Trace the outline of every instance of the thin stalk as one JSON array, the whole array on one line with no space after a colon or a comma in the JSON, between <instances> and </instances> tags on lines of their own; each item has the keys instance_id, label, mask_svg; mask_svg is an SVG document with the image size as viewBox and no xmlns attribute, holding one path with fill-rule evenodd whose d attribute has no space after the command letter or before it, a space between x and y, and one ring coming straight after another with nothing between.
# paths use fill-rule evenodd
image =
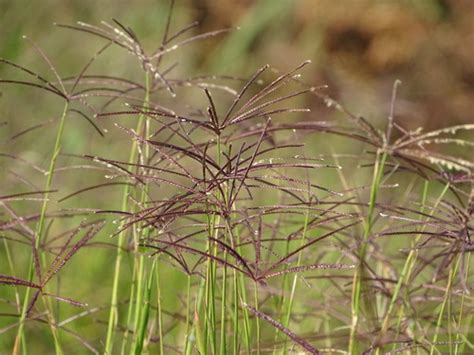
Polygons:
<instances>
[{"instance_id":1,"label":"thin stalk","mask_svg":"<svg viewBox=\"0 0 474 355\"><path fill-rule=\"evenodd\" d=\"M137 349L138 345L139 338L137 338L139 329L141 326L142 311L143 303L143 299L146 295L146 289L143 288L143 281L145 278L145 264L143 259L143 255L139 255L137 260L135 256L134 264L134 268L137 268L137 279L131 282L137 284L135 297L129 301L134 305L134 310L133 335L132 349ZM136 252L138 252L138 244L136 244Z\"/></svg>"},{"instance_id":2,"label":"thin stalk","mask_svg":"<svg viewBox=\"0 0 474 355\"><path fill-rule=\"evenodd\" d=\"M239 352L239 304L240 300L239 291L239 280L237 270L233 269L233 281L232 285L233 289L232 299L233 305L232 311L233 323L233 327L232 331L233 335L233 340L232 344L233 354L237 355ZM226 308L227 296L226 292L227 284L226 280L227 274L227 266L224 264L223 279L223 291L222 296L223 300L222 304L221 331L221 340L222 338L221 344L225 344L225 327L222 325L225 324L225 315L224 311ZM224 218L227 233L226 235L233 250L239 253L241 248L237 246L240 244L240 238L235 236L228 218ZM224 182L224 205L227 205L232 198L229 194L229 187L228 182ZM218 152L222 151L220 139L220 136L218 136ZM220 167L221 165L220 152L217 161ZM248 339L246 341L249 347L249 333L247 332ZM227 261L227 251L224 251L225 255L225 261ZM230 208L234 211L235 201ZM227 352L222 352L222 347L220 352L224 354ZM248 311L247 313L247 322L248 320ZM245 321L245 313L244 315L244 323Z\"/></svg>"},{"instance_id":3,"label":"thin stalk","mask_svg":"<svg viewBox=\"0 0 474 355\"><path fill-rule=\"evenodd\" d=\"M235 271L234 277L235 297L234 302L236 302L235 307L238 307L238 303L243 304L247 304L247 295L245 285L245 278L243 274L239 274ZM251 327L250 316L247 307L243 307L242 310L243 314L244 332L245 336L244 338L247 351L250 355L251 351ZM240 234L237 230L236 237L236 242L238 246L236 248L237 252L240 252ZM238 316L235 321L238 322ZM239 314L237 312L236 316Z\"/></svg>"},{"instance_id":4,"label":"thin stalk","mask_svg":"<svg viewBox=\"0 0 474 355\"><path fill-rule=\"evenodd\" d=\"M187 355L190 348L189 341L190 343L190 317L191 285L191 276L187 275L186 300L186 314L185 333L185 337L184 341L185 343L184 354Z\"/></svg>"},{"instance_id":5,"label":"thin stalk","mask_svg":"<svg viewBox=\"0 0 474 355\"><path fill-rule=\"evenodd\" d=\"M159 274L155 272L157 268L156 267L158 260L157 256L153 261L148 277L147 287L143 299L143 303L140 308L140 314L139 325L137 329L136 340L134 350L132 353L136 355L141 355L143 350L147 329L150 311L150 304L153 281L156 275L156 281L158 282L157 289L159 289ZM160 336L160 351L162 348L163 341ZM159 322L159 327L161 327L161 319ZM159 354L163 354L162 350ZM161 336L161 329L160 334Z\"/></svg>"},{"instance_id":6,"label":"thin stalk","mask_svg":"<svg viewBox=\"0 0 474 355\"><path fill-rule=\"evenodd\" d=\"M112 288L111 303L107 328L107 333L104 353L108 355L113 354L113 345L115 334L115 330L118 323L118 292L121 269L121 265L124 252L123 253L123 248L125 236L125 231L119 234L117 244L117 251L114 270L114 275ZM128 201L131 190L131 185L125 185L122 197L121 210L124 211L128 209ZM134 140L132 144L128 161L129 164L133 164L137 159L138 142ZM146 105L148 105L150 89L149 76L146 72L145 83L145 91L144 110L146 109ZM144 116L142 113L138 118L136 132L140 132L143 126Z\"/></svg>"},{"instance_id":7,"label":"thin stalk","mask_svg":"<svg viewBox=\"0 0 474 355\"><path fill-rule=\"evenodd\" d=\"M204 292L204 311L203 309L204 317L203 342L204 349L202 349L201 352L204 350L207 354L208 344L208 336L210 324L209 316L210 308L209 301L210 303L210 286L212 265L212 259L208 257L206 268L206 274L205 278L203 282ZM213 224L210 220L214 220L214 217L207 216L208 224L209 235L213 237ZM207 243L207 249L210 254L211 252L212 246L210 238ZM201 312L203 306L200 304L198 308L198 312Z\"/></svg>"},{"instance_id":8,"label":"thin stalk","mask_svg":"<svg viewBox=\"0 0 474 355\"><path fill-rule=\"evenodd\" d=\"M137 285L135 300L133 297L133 293L131 293L131 298L130 302L134 305L135 309L134 325L133 327L135 335L136 335L139 330L142 311L142 299L147 296L145 293L144 286L145 259L144 255L139 252L140 239L141 235L139 228L133 228L134 248L134 270L133 275L138 277L131 282ZM145 205L148 194L149 186L147 183L141 191L140 201L141 205ZM148 116L144 117L145 122L144 135L146 140L150 135L150 120ZM143 159L145 165L147 163L149 156L149 145L145 144L143 151ZM132 349L136 349L141 345L137 344L138 339L134 335L134 341L132 345ZM144 99L144 107L148 107L149 97L149 92ZM147 227L143 234L148 239L151 229ZM155 259L152 264L155 265ZM134 272L137 268L137 273Z\"/></svg>"},{"instance_id":9,"label":"thin stalk","mask_svg":"<svg viewBox=\"0 0 474 355\"><path fill-rule=\"evenodd\" d=\"M283 325L287 328L290 328L290 321L291 315L298 279L298 275L296 272L293 277L290 294L286 310L286 313ZM305 244L309 220L310 204L305 213L305 218L300 246L301 248ZM283 348L283 354L287 354L287 338L285 337ZM297 261L297 267L301 266L302 254L303 253L299 253Z\"/></svg>"},{"instance_id":10,"label":"thin stalk","mask_svg":"<svg viewBox=\"0 0 474 355\"><path fill-rule=\"evenodd\" d=\"M134 336L133 338L132 349L135 349L135 353L142 349L145 337L141 329L146 328L148 321L148 312L146 318L143 317L143 307L149 307L147 303L143 306L143 299L150 296L145 284L146 273L145 270L145 259L144 255L140 253L139 249L141 236L147 238L151 232L149 227L143 232L138 228L133 228L134 258L134 266L132 283L137 285L135 297L131 291L130 304L135 307L134 316L133 332ZM144 136L146 140L150 135L150 120L148 116L141 118L145 121ZM142 206L145 204L148 194L148 183L143 188L140 195L140 202ZM144 164L147 163L150 152L148 144L143 147L143 158ZM145 109L148 107L149 99L149 90L148 88L143 105ZM153 270L158 258L153 260L149 278L152 279L154 273ZM146 81L149 77L147 73ZM156 286L159 287L159 282Z\"/></svg>"},{"instance_id":11,"label":"thin stalk","mask_svg":"<svg viewBox=\"0 0 474 355\"><path fill-rule=\"evenodd\" d=\"M285 305L284 294L286 293L289 275L285 273L283 276L282 281L282 289L281 293L282 295L277 301L276 299L277 305L275 306L279 309L279 313L280 317L283 317L283 314L285 310ZM279 342L279 338L281 334L281 333L276 327L275 330L274 339L275 347L276 347ZM290 242L288 239L286 243L286 248L285 255L288 255L290 252ZM273 354L277 355L278 351L277 348L275 348L274 347ZM289 266L285 263L284 268L285 270ZM287 339L284 340L285 344L286 344ZM284 320L282 320L283 324Z\"/></svg>"},{"instance_id":12,"label":"thin stalk","mask_svg":"<svg viewBox=\"0 0 474 355\"><path fill-rule=\"evenodd\" d=\"M204 330L204 338L206 342L206 348L208 340L210 341L211 353L215 354L217 350L216 323L216 317L215 294L216 282L217 264L214 259L209 257L207 261L207 268L205 285L206 289L206 320ZM210 234L214 239L218 239L219 236L220 214L213 214L212 218L208 217L208 227ZM217 245L209 239L208 242L208 251L213 256L217 256ZM221 145L220 136L216 134L217 150L217 163L220 167Z\"/></svg>"},{"instance_id":13,"label":"thin stalk","mask_svg":"<svg viewBox=\"0 0 474 355\"><path fill-rule=\"evenodd\" d=\"M436 348L436 343L438 339L439 333L443 319L446 306L450 301L451 289L461 258L459 255L451 268L449 273L448 282L445 293L442 305L439 312L435 330L433 337L431 342L430 355L434 355ZM448 319L449 324L451 319Z\"/></svg>"},{"instance_id":14,"label":"thin stalk","mask_svg":"<svg viewBox=\"0 0 474 355\"><path fill-rule=\"evenodd\" d=\"M132 274L132 280L130 288L130 292L131 296L130 300L128 304L127 313L127 317L126 322L127 326L131 328L131 319L133 308L133 296L135 293L136 284L133 280L137 279L136 278L136 270L134 267ZM122 343L121 351L121 355L124 355L125 353L128 341L128 337L129 333L130 332L126 331L123 336Z\"/></svg>"},{"instance_id":15,"label":"thin stalk","mask_svg":"<svg viewBox=\"0 0 474 355\"><path fill-rule=\"evenodd\" d=\"M161 355L165 354L164 349L164 343L163 322L162 310L161 295L161 289L160 284L161 286L159 271L159 267L152 266L154 267L151 269L154 269L156 273L157 293L156 298L157 296L157 306L158 328L158 332L160 343L160 355ZM159 262L158 258L157 257L156 264L157 266Z\"/></svg>"},{"instance_id":16,"label":"thin stalk","mask_svg":"<svg viewBox=\"0 0 474 355\"><path fill-rule=\"evenodd\" d=\"M222 280L221 303L221 316L220 339L220 347L219 347L221 355L225 355L227 353L226 338L227 334L226 333L226 316L227 282L227 269L224 265L222 276ZM227 252L224 251L224 259L227 263ZM235 337L238 335L236 334L233 336Z\"/></svg>"},{"instance_id":17,"label":"thin stalk","mask_svg":"<svg viewBox=\"0 0 474 355\"><path fill-rule=\"evenodd\" d=\"M234 309L233 307L234 324L233 335L234 333L233 342L233 351L234 355L237 355L239 352L239 338L240 340L239 333L239 288L237 271L234 268L233 273L233 301Z\"/></svg>"},{"instance_id":18,"label":"thin stalk","mask_svg":"<svg viewBox=\"0 0 474 355\"><path fill-rule=\"evenodd\" d=\"M412 247L406 259L391 299L382 323L381 335L385 334L388 330L391 313L392 313L402 287L402 285L406 283L410 276L417 259L418 251L414 246L417 244L422 236L423 235L419 233L411 245ZM433 215L434 212L444 196L449 189L449 183L444 186L429 216ZM425 181L422 194L422 203L421 212L423 212L428 193L429 182ZM399 326L403 312L403 305L402 303L398 320L398 324ZM422 226L421 233L425 230L426 226Z\"/></svg>"},{"instance_id":19,"label":"thin stalk","mask_svg":"<svg viewBox=\"0 0 474 355\"><path fill-rule=\"evenodd\" d=\"M206 280L206 321L204 337L206 341L210 340L211 353L215 354L217 346L216 332L215 305L216 270L217 266L215 260L208 258L208 264ZM220 218L213 216L212 229L214 238L218 237L218 226ZM217 246L210 239L208 242L208 250L214 257L217 253Z\"/></svg>"},{"instance_id":20,"label":"thin stalk","mask_svg":"<svg viewBox=\"0 0 474 355\"><path fill-rule=\"evenodd\" d=\"M359 345L357 339L356 339L361 307L360 303L362 291L362 282L367 244L368 239L371 233L373 225L373 216L377 199L378 192L387 156L386 152L381 153L378 149L374 167L369 204L368 214L365 222L363 239L359 251L359 266L354 274L352 294L352 320L348 350L349 354L359 354Z\"/></svg>"},{"instance_id":21,"label":"thin stalk","mask_svg":"<svg viewBox=\"0 0 474 355\"><path fill-rule=\"evenodd\" d=\"M118 291L121 268L121 264L123 256L123 251L122 249L124 244L125 232L119 233L117 244L117 251L114 270L114 275L112 289L111 304L108 322L105 349L104 354L108 355L112 354L114 335L118 320ZM124 186L121 208L122 212L127 209L128 196L131 189L129 185ZM135 148L136 143L134 141L131 151L129 162L130 164L134 161L136 146Z\"/></svg>"},{"instance_id":22,"label":"thin stalk","mask_svg":"<svg viewBox=\"0 0 474 355\"><path fill-rule=\"evenodd\" d=\"M10 250L7 239L3 239L4 246L5 248L5 252L8 264L12 275L15 275L14 266ZM16 304L18 312L22 311L21 310L21 302L20 297L17 286L14 286L14 288Z\"/></svg>"},{"instance_id":23,"label":"thin stalk","mask_svg":"<svg viewBox=\"0 0 474 355\"><path fill-rule=\"evenodd\" d=\"M233 335L234 333L233 342L233 353L238 355L239 351L239 303L240 299L239 290L239 280L238 275L236 270L234 268L233 273L233 320ZM228 233L230 239L231 247L239 253L239 248L236 247L236 240L239 244L239 241L235 239L235 237L228 219L225 220ZM244 330L245 328L245 313L244 315ZM250 343L249 338L245 341ZM250 336L246 332L246 336Z\"/></svg>"},{"instance_id":24,"label":"thin stalk","mask_svg":"<svg viewBox=\"0 0 474 355\"><path fill-rule=\"evenodd\" d=\"M206 338L204 333L207 321L206 317L207 317L204 310L204 317L200 317L201 311L205 296L206 288L206 278L203 278L200 285L198 295L196 299L195 305L194 316L194 328L196 335L196 340L199 351L200 354L207 355L207 347ZM192 348L189 346L187 355L191 354ZM201 320L204 324L204 329L202 329ZM191 338L192 334L188 337Z\"/></svg>"},{"instance_id":25,"label":"thin stalk","mask_svg":"<svg viewBox=\"0 0 474 355\"><path fill-rule=\"evenodd\" d=\"M13 260L11 254L7 239L3 239L4 244L5 248L5 251L8 263L12 275L15 275ZM14 288L17 310L20 314L21 310L21 302L20 295L18 291L18 288L15 286ZM24 350L25 355L26 353L26 342L25 337L22 337L21 344L21 345Z\"/></svg>"},{"instance_id":26,"label":"thin stalk","mask_svg":"<svg viewBox=\"0 0 474 355\"><path fill-rule=\"evenodd\" d=\"M227 354L226 337L226 319L227 297L227 266L225 265L223 266L222 281L221 304L221 313L220 346L220 354L224 355ZM221 150L222 150L220 137L221 136L217 135L217 162L219 167L221 167ZM224 239L230 238L230 243L232 243L232 239L230 235L231 231L227 227L227 233L224 233ZM225 183L224 190L226 194L222 197L224 200L224 205L226 205L226 198L228 187L227 183ZM224 250L224 259L227 263L228 254L226 250ZM237 333L234 333L234 340L237 336ZM225 225L228 225L227 220Z\"/></svg>"},{"instance_id":27,"label":"thin stalk","mask_svg":"<svg viewBox=\"0 0 474 355\"><path fill-rule=\"evenodd\" d=\"M260 355L260 339L261 341L260 318L256 316L255 315L256 333L256 342L257 347L256 351L257 355ZM259 307L258 292L257 282L254 282L254 300L255 308L258 312L259 311Z\"/></svg>"},{"instance_id":28,"label":"thin stalk","mask_svg":"<svg viewBox=\"0 0 474 355\"><path fill-rule=\"evenodd\" d=\"M466 295L466 292L463 292L459 312L457 324L457 329L455 341L455 345L454 354L462 354L464 350L465 342L460 343L461 331L460 331L465 310L464 308ZM471 254L469 252L466 257L466 268L464 277L467 278L469 274L470 264L470 258ZM468 331L469 333L469 326L473 317L472 311L468 316L466 322Z\"/></svg>"},{"instance_id":29,"label":"thin stalk","mask_svg":"<svg viewBox=\"0 0 474 355\"><path fill-rule=\"evenodd\" d=\"M402 283L405 279L410 277L412 268L413 268L416 258L417 252L411 255L410 257L410 253L415 250L415 246L418 242L421 237L421 234L416 237L416 238L411 244L411 249L403 268L399 280L396 285L394 293L391 300L387 311L383 321L382 326L381 335L383 336L388 329L388 324L390 316L401 288ZM423 213L427 198L429 185L429 181L425 180L422 191L420 212ZM403 306L399 309L399 314L397 322L397 331L396 338L398 338L400 327L401 322L403 315ZM394 342L392 350L395 350L396 346ZM380 350L378 347L377 351L377 355L378 355ZM421 214L419 220L422 221L422 216ZM425 227L422 227L422 231L423 231Z\"/></svg>"},{"instance_id":30,"label":"thin stalk","mask_svg":"<svg viewBox=\"0 0 474 355\"><path fill-rule=\"evenodd\" d=\"M233 351L234 355L237 355L239 352L239 338L240 340L239 333L239 292L238 277L237 272L234 268L233 273L233 291L234 289L233 297L233 301L234 309L233 307L234 324L233 335L234 333L233 344Z\"/></svg>"},{"instance_id":31,"label":"thin stalk","mask_svg":"<svg viewBox=\"0 0 474 355\"><path fill-rule=\"evenodd\" d=\"M134 312L133 339L132 348L135 354L140 354L143 347L145 336L144 332L147 327L149 310L144 313L144 308L149 308L150 288L145 288L146 268L145 259L144 255L139 253L140 231L137 227L133 229L134 237L134 266L132 284L136 286L136 294L133 293L135 287L132 286L130 303L135 308ZM149 274L149 278L148 285L151 285L151 281L154 276L159 257L158 255L153 261ZM148 189L148 184L142 191L140 200L143 205L146 201ZM161 303L158 301L159 325L159 329L161 329ZM145 131L145 136L148 137L149 133L149 125L147 120ZM157 285L158 299L160 299L159 292L159 276L157 270ZM144 232L145 237L149 237L150 228L147 228ZM148 155L148 151L146 148L145 153L145 160ZM162 339L160 336L160 346L162 343Z\"/></svg>"},{"instance_id":32,"label":"thin stalk","mask_svg":"<svg viewBox=\"0 0 474 355\"><path fill-rule=\"evenodd\" d=\"M211 321L211 350L213 354L217 353L217 335L216 310L215 299L217 283L217 262L214 260L212 260L211 265L211 271L210 275L211 277L209 287L210 285L210 291L211 298L207 304L211 304L209 311L211 312L209 318ZM219 133L216 136L216 145L217 149L216 154L216 160L219 167L221 166L221 156L222 152L221 148L221 139ZM220 215L214 218L214 238L218 240L219 234L219 227L221 219ZM218 251L217 244L213 243L211 247L213 256L217 256ZM226 303L226 299L221 299L221 306L225 311ZM223 314L224 318L220 320L223 323L222 326L225 327L225 313ZM224 265L224 267L224 274L228 273ZM216 197L219 198L219 193L217 190ZM224 284L223 287L226 293L226 287ZM223 346L222 342L220 345ZM222 281L225 283L225 280ZM225 344L225 337L224 342Z\"/></svg>"},{"instance_id":33,"label":"thin stalk","mask_svg":"<svg viewBox=\"0 0 474 355\"><path fill-rule=\"evenodd\" d=\"M64 106L60 119L52 155L49 166L45 187L45 191L50 191L52 186L54 171L61 148L61 144L67 112L69 107L69 100L67 100ZM19 325L12 353L15 355L19 354L20 350L20 342L24 343L24 325L26 318L29 302L30 288L27 288L25 292L25 296L21 313ZM39 251L43 237L43 233L46 213L48 202L49 192L45 192L44 197L38 222L36 226L35 235L35 248ZM55 344L56 353L62 354L56 327L52 322L50 325ZM34 268L33 255L30 260L28 275L28 279L32 281L34 274ZM23 354L26 354L26 348L23 348Z\"/></svg>"},{"instance_id":34,"label":"thin stalk","mask_svg":"<svg viewBox=\"0 0 474 355\"><path fill-rule=\"evenodd\" d=\"M195 306L194 317L194 328L196 335L197 343L200 354L207 355L207 351L208 319L209 282L208 284L209 278L211 258L207 259L206 276L201 281ZM213 218L207 213L207 228L209 236L213 236ZM207 243L207 248L208 252L211 252L210 238ZM208 201L205 201L206 209L207 211L210 207ZM201 319L203 323L203 329L201 329ZM208 186L204 186L205 190Z\"/></svg>"},{"instance_id":35,"label":"thin stalk","mask_svg":"<svg viewBox=\"0 0 474 355\"><path fill-rule=\"evenodd\" d=\"M250 316L248 310L245 308L243 308L243 314L244 328L245 338L244 336L246 346L248 353L251 353L251 327ZM239 290L241 304L243 303L247 304L247 298L245 286L245 281L244 277L241 273L238 278L240 291Z\"/></svg>"}]
</instances>

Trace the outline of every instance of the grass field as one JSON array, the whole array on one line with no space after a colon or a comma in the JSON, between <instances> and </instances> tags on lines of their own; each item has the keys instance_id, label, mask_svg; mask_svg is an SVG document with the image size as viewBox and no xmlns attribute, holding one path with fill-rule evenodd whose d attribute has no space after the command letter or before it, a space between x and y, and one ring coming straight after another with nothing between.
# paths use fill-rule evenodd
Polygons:
<instances>
[{"instance_id":1,"label":"grass field","mask_svg":"<svg viewBox=\"0 0 474 355\"><path fill-rule=\"evenodd\" d=\"M344 7L327 1L207 2L138 1L132 9L123 2L60 1L0 3L0 30L9 32L0 43L0 177L0 354L156 354L167 353L202 354L347 354L474 354L473 243L474 217L474 121L470 110L474 93L466 24L474 15L474 8L442 1L374 3L369 1L347 1L354 6L352 14L344 14ZM448 36L454 48L443 42Z\"/></svg>"}]
</instances>

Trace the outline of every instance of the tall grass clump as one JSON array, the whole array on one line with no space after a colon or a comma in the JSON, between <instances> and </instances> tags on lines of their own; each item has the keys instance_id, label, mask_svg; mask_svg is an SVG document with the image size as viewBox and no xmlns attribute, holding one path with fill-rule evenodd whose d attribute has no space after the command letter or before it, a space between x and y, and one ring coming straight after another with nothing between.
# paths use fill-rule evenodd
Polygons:
<instances>
[{"instance_id":1,"label":"tall grass clump","mask_svg":"<svg viewBox=\"0 0 474 355\"><path fill-rule=\"evenodd\" d=\"M265 65L239 77L224 75L186 75L180 65L180 49L235 29L193 34L197 22L174 31L172 3L156 47L145 46L134 31L119 20L98 24L57 24L76 40L99 41L98 51L73 75L61 75L39 45L30 43L51 71L45 74L1 58L7 76L0 78L2 91L16 85L51 96L55 119L36 123L5 138L1 156L6 177L4 187L10 192L1 194L0 236L3 243L0 280L2 291L0 334L5 341L3 351L24 354L40 351L62 353L145 354L166 353L205 354L369 353L474 353L474 331L471 260L474 206L473 161L462 156L472 154L472 123L431 131L406 131L396 120L396 105L400 82L396 80L383 128L352 112L326 94L326 87L309 85L301 77L311 61L305 61L286 73ZM109 55L133 67L129 76L95 72L96 62L106 61ZM28 156L28 137L34 141L34 135L47 134L49 144L37 148L43 156ZM91 146L67 151L64 147L75 136L91 137ZM308 108L314 101L327 106L329 120L321 121ZM79 131L72 123L79 118L84 122Z\"/></svg>"}]
</instances>

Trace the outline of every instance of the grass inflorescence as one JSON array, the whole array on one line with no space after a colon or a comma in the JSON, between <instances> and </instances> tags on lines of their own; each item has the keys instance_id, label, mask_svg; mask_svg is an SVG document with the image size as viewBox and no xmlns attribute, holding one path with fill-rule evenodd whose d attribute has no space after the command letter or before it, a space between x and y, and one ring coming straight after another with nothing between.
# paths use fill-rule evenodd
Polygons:
<instances>
[{"instance_id":1,"label":"grass inflorescence","mask_svg":"<svg viewBox=\"0 0 474 355\"><path fill-rule=\"evenodd\" d=\"M133 30L117 20L95 24L56 25L78 36L93 36L103 43L75 76L62 76L38 45L30 43L50 69L53 79L4 58L1 65L11 68L12 78L0 78L0 86L20 85L57 98L57 119L28 127L6 139L7 143L43 130L55 132L47 160L32 162L3 146L1 155L18 192L0 195L2 252L5 256L0 281L3 290L1 334L14 354L32 353L40 333L58 354L86 350L105 354L178 353L192 354L287 353L298 351L315 354L330 353L469 353L474 351L473 311L471 259L474 206L473 161L443 151L444 145L458 146L458 151L472 150L473 141L457 135L461 130L471 134L474 126L468 124L428 132L406 130L394 120L400 82L396 81L383 131L363 117L354 114L325 93L325 87L308 85L301 77L310 60L283 74L266 64L247 78L213 75L185 76L173 57L181 48L233 30L229 28L191 36L195 23L173 32L172 3L159 46L147 49ZM103 148L99 152L65 152L63 146L69 136L69 120L83 119L89 136L123 142L118 150ZM132 78L93 72L94 63L114 47L133 57L141 73ZM105 280L88 287L75 259L89 265L89 258L102 258ZM335 120L319 121L304 104L319 101L335 112ZM68 184L66 173L80 174L80 186ZM347 142L340 147L330 144L336 137ZM84 295L79 288L93 289L96 295ZM89 305L82 297L98 302Z\"/></svg>"}]
</instances>

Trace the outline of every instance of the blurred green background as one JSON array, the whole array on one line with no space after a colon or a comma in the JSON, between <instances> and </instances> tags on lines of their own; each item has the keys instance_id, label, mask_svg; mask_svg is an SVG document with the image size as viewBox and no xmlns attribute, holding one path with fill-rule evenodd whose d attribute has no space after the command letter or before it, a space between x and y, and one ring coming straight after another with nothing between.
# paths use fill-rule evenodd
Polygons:
<instances>
[{"instance_id":1,"label":"blurred green background","mask_svg":"<svg viewBox=\"0 0 474 355\"><path fill-rule=\"evenodd\" d=\"M216 37L192 47L192 58L183 58L195 72L244 75L267 63L283 71L308 58L314 62L306 72L305 79L315 85L327 84L331 94L356 111L377 117L386 110L393 82L397 77L404 83L400 95L398 120L406 127L415 128L422 125L427 129L457 123L472 122L471 107L474 97L474 3L469 0L397 0L386 1L352 0L335 1L327 0L265 0L261 1L203 0L195 1L177 0L174 16L174 28L196 20L200 21L199 32L229 27L240 27L239 31ZM160 39L168 7L167 0L103 1L78 0L52 1L0 0L0 56L26 64L42 65L21 36L26 35L35 40L50 56L65 75L72 74L78 63L83 63L97 47L97 41L84 41L85 37L51 26L54 22L72 24L79 20L98 25L102 19L110 22L114 17L134 29L147 45L152 46ZM116 63L109 63L110 72L117 72ZM0 74L5 75L5 67L0 67Z\"/></svg>"},{"instance_id":2,"label":"blurred green background","mask_svg":"<svg viewBox=\"0 0 474 355\"><path fill-rule=\"evenodd\" d=\"M180 70L186 73L248 76L265 63L286 72L308 58L313 63L304 70L304 80L313 85L329 85L327 92L351 109L379 125L384 125L389 107L393 83L397 78L403 82L397 103L396 121L407 130L423 126L426 130L462 123L473 123L472 106L474 98L474 0L409 0L387 1L351 0L271 0L253 1L207 0L191 1L177 0L171 27L177 29L196 20L201 21L194 34L229 27L240 29L192 45L179 52ZM147 48L155 48L160 41L169 6L166 0L105 1L77 0L52 1L0 0L0 57L19 63L35 70L54 80L46 65L22 36L27 35L48 54L62 76L76 75L80 68L104 42L98 39L53 26L53 23L73 24L79 21L95 24L115 18L134 29ZM46 127L60 114L61 102L30 88L2 85L0 89L0 153L14 155L46 169L51 152L53 132ZM72 259L64 271L68 286L61 293L68 297L68 287L75 299L99 306L105 306L110 294L111 276L115 252L105 248L95 250L92 259L85 251ZM129 137L99 140L84 120L68 120L68 138L64 143L63 152L106 156L114 150L114 157L126 159L127 151L118 149ZM3 155L0 159L1 195L24 191L26 185L43 186L44 177L29 166ZM132 77L141 70L132 57L113 51L94 65L90 72ZM56 184L66 181L68 192L95 183L86 181L74 170L57 175ZM323 103L310 97L307 102L315 120L327 120L332 113ZM88 318L74 324L85 338L99 341L102 337ZM26 275L29 247L15 250L15 275ZM30 338L34 337L40 354L51 350L50 339L32 331ZM9 352L15 330L8 330L0 336L0 353ZM1 287L0 312L8 312L12 309L5 300L12 299L13 290ZM94 196L97 209L119 204L119 195L112 197L104 194L103 201ZM175 295L175 288L167 287L164 296L170 309L179 307L180 301ZM20 78L19 74L13 69L0 64L0 78ZM46 128L13 140L14 135L37 124L44 124ZM170 272L169 286L181 285L180 274ZM9 274L2 247L0 264L2 273ZM62 157L60 166L78 164L74 158ZM13 322L6 317L0 317L0 329ZM74 201L74 205L89 206L85 197ZM73 279L80 269L81 286L75 285ZM106 312L97 314L96 319L106 319ZM19 176L28 176L28 183L19 181ZM77 347L73 345L68 354L75 353ZM100 240L111 243L104 235ZM73 314L78 311L65 310Z\"/></svg>"}]
</instances>

